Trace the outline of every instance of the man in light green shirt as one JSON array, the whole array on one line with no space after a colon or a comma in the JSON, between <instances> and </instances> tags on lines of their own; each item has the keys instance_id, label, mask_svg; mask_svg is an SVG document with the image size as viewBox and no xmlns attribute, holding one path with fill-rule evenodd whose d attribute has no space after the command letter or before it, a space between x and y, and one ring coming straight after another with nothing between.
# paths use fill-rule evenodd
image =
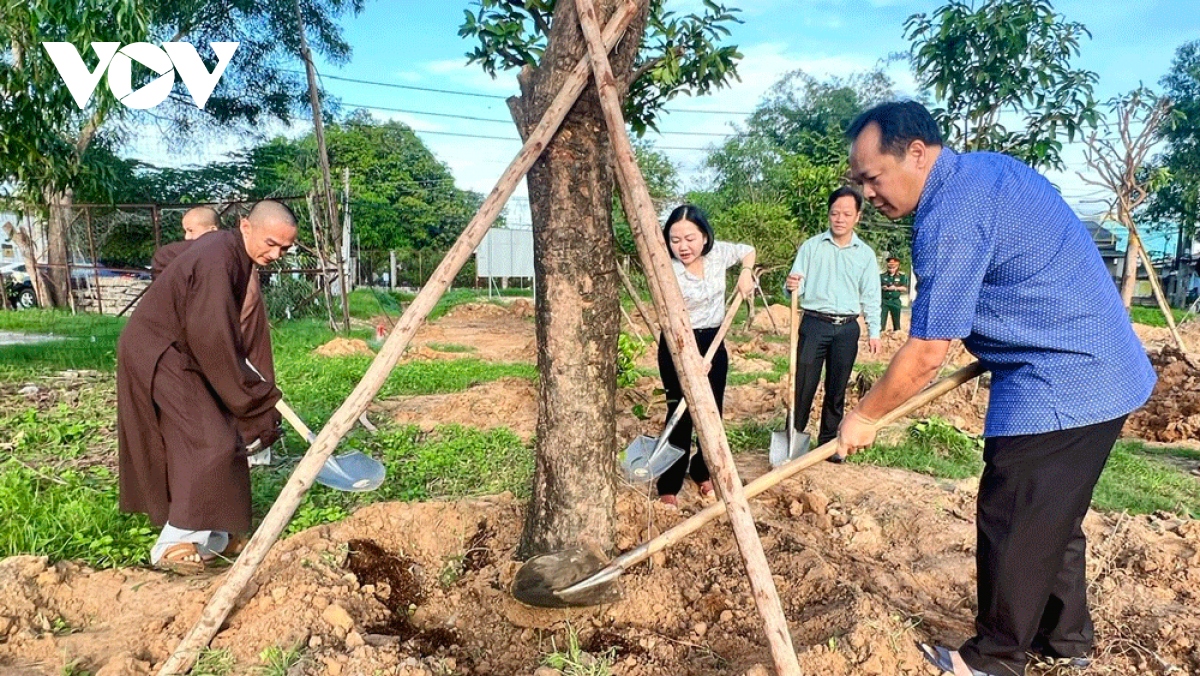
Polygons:
<instances>
[{"instance_id":1,"label":"man in light green shirt","mask_svg":"<svg viewBox=\"0 0 1200 676\"><path fill-rule=\"evenodd\" d=\"M800 328L795 387L795 426L801 433L806 426L823 367L825 372L825 395L822 409L818 444L834 440L844 414L846 388L857 355L860 330L857 319L861 313L868 328L870 352L879 353L881 293L879 281L880 270L874 251L854 233L854 229L861 217L862 197L850 187L842 187L829 196L829 230L810 238L800 246L785 285L785 293L800 292L799 304L804 313ZM840 463L839 455L830 459Z\"/></svg>"}]
</instances>

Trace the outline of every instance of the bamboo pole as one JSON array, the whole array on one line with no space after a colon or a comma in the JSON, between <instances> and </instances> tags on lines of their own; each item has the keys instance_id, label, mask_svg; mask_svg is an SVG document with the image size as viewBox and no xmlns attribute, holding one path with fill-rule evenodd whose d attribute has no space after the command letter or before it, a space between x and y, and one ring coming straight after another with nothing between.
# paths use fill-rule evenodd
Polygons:
<instances>
[{"instance_id":1,"label":"bamboo pole","mask_svg":"<svg viewBox=\"0 0 1200 676\"><path fill-rule=\"evenodd\" d=\"M736 540L744 562L757 608L762 617L776 672L781 676L799 676L800 671L784 614L724 432L720 414L702 362L665 244L658 234L658 219L627 134L615 81L601 36L598 21L592 0L576 0L580 21L587 43L601 104L613 149L625 212L629 217L643 268L652 276L650 286L659 317L664 320L665 340L678 370L685 397L692 403L692 415L721 497L726 504Z\"/></svg>"},{"instance_id":2,"label":"bamboo pole","mask_svg":"<svg viewBox=\"0 0 1200 676\"><path fill-rule=\"evenodd\" d=\"M1190 354L1176 323L1169 304L1167 301L1155 268L1145 248L1140 236L1134 227L1129 227L1130 242L1136 250L1147 270L1152 290L1159 307L1163 314L1168 327L1176 343L1186 362L1193 368L1200 368L1195 358Z\"/></svg>"},{"instance_id":3,"label":"bamboo pole","mask_svg":"<svg viewBox=\"0 0 1200 676\"><path fill-rule=\"evenodd\" d=\"M223 582L210 599L198 621L181 641L159 671L159 676L175 676L189 671L201 650L211 642L272 546L288 523L306 492L337 445L365 411L421 325L480 242L529 168L538 159L587 84L590 71L588 58L583 58L577 64L520 151L509 165L476 214L401 318L362 379L318 434L245 549L227 573ZM621 5L605 30L604 43L611 50L637 13L638 4L649 0Z\"/></svg>"},{"instance_id":4,"label":"bamboo pole","mask_svg":"<svg viewBox=\"0 0 1200 676\"><path fill-rule=\"evenodd\" d=\"M661 329L652 318L654 315L647 309L645 305L620 262L617 265L618 274L627 293L631 296L636 308L644 321L654 336L658 335Z\"/></svg>"},{"instance_id":5,"label":"bamboo pole","mask_svg":"<svg viewBox=\"0 0 1200 676\"><path fill-rule=\"evenodd\" d=\"M304 20L299 0L293 0L293 5L296 16L302 58L305 63L310 105L312 109L315 137L318 147L318 157L321 170L326 221L331 229L337 227L337 211L333 196L331 173L324 133L322 113L315 68L307 41ZM346 283L344 278L343 263L340 241L336 231L332 231L335 253L338 257L340 294L343 314L343 332L349 334L349 314Z\"/></svg>"},{"instance_id":6,"label":"bamboo pole","mask_svg":"<svg viewBox=\"0 0 1200 676\"><path fill-rule=\"evenodd\" d=\"M318 280L321 286L320 292L324 296L330 330L337 334L337 326L333 314L333 303L332 296L329 290L328 265L323 251L321 230L318 226L318 213L315 207L315 197L310 193L306 199L310 217L310 223L314 239L314 248L317 254L321 272Z\"/></svg>"}]
</instances>

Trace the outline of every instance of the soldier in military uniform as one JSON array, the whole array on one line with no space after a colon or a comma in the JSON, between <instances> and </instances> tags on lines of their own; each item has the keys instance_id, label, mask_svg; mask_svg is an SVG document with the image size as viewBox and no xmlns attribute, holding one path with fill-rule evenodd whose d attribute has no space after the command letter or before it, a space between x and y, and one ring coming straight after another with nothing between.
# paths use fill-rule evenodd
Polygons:
<instances>
[{"instance_id":1,"label":"soldier in military uniform","mask_svg":"<svg viewBox=\"0 0 1200 676\"><path fill-rule=\"evenodd\" d=\"M901 294L907 291L909 284L909 277L899 270L900 260L895 257L889 257L886 262L887 270L880 275L882 298L882 307L881 326L886 329L889 314L892 320L892 330L900 330L900 317L902 305Z\"/></svg>"}]
</instances>

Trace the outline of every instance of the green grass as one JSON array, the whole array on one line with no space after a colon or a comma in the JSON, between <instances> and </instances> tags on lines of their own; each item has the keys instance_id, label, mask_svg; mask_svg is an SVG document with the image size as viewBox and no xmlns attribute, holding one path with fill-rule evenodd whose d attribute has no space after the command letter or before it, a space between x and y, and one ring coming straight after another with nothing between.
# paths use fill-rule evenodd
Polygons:
<instances>
[{"instance_id":1,"label":"green grass","mask_svg":"<svg viewBox=\"0 0 1200 676\"><path fill-rule=\"evenodd\" d=\"M147 563L149 550L158 534L143 515L124 515L118 511L116 477L105 467L96 467L84 470L43 468L36 471L11 460L0 466L0 556L23 554L45 555L53 560L78 559L98 568Z\"/></svg>"},{"instance_id":2,"label":"green grass","mask_svg":"<svg viewBox=\"0 0 1200 676\"><path fill-rule=\"evenodd\" d=\"M441 343L431 342L426 345L431 349L439 352L450 353L470 353L478 351L474 347L451 343Z\"/></svg>"},{"instance_id":3,"label":"green grass","mask_svg":"<svg viewBox=\"0 0 1200 676\"><path fill-rule=\"evenodd\" d=\"M260 653L259 658L261 665L251 672L255 676L286 676L293 667L301 661L302 654L299 648L295 647L285 649L277 646L271 646Z\"/></svg>"},{"instance_id":4,"label":"green grass","mask_svg":"<svg viewBox=\"0 0 1200 676\"><path fill-rule=\"evenodd\" d=\"M0 379L27 377L38 372L87 369L111 372L115 367L115 351L117 339L125 323L125 319L89 314L72 315L64 311L42 310L25 310L21 311L0 311L0 331L52 335L59 339L30 345L12 345L0 346Z\"/></svg>"},{"instance_id":5,"label":"green grass","mask_svg":"<svg viewBox=\"0 0 1200 676\"><path fill-rule=\"evenodd\" d=\"M1133 306L1130 310L1131 319L1134 323L1158 327L1166 327L1166 322L1165 317L1160 309L1156 306ZM1177 324L1183 321L1186 315L1186 311L1181 309L1172 308L1172 312L1174 320Z\"/></svg>"},{"instance_id":6,"label":"green grass","mask_svg":"<svg viewBox=\"0 0 1200 676\"><path fill-rule=\"evenodd\" d=\"M914 423L910 426L903 442L895 445L877 444L866 450L851 457L852 462L900 468L937 477L959 480L978 475L983 466L981 457L982 439L965 434L944 421L935 418Z\"/></svg>"},{"instance_id":7,"label":"green grass","mask_svg":"<svg viewBox=\"0 0 1200 676\"><path fill-rule=\"evenodd\" d=\"M551 650L543 659L543 665L556 669L564 676L611 676L615 657L615 649L596 655L585 652L581 647L578 632L572 625L568 624L567 629L566 645L559 647L552 637L551 642Z\"/></svg>"},{"instance_id":8,"label":"green grass","mask_svg":"<svg viewBox=\"0 0 1200 676\"><path fill-rule=\"evenodd\" d=\"M1113 511L1128 511L1139 514L1165 511L1184 515L1194 519L1200 517L1200 479L1186 474L1162 459L1165 455L1194 460L1200 459L1200 452L1188 449L1168 448L1147 449L1141 442L1120 442L1115 447L1095 490L1092 503L1098 508Z\"/></svg>"},{"instance_id":9,"label":"green grass","mask_svg":"<svg viewBox=\"0 0 1200 676\"><path fill-rule=\"evenodd\" d=\"M388 479L377 491L359 494L343 493L317 485L309 491L288 529L289 533L343 518L359 506L382 501L408 501L488 495L508 491L522 497L527 497L533 470L533 454L531 448L512 432L504 428L484 431L447 424L427 434L415 426L391 426L382 428L375 434L354 433L343 444L343 449L358 449L380 460L387 467ZM253 486L254 513L263 515L287 481L290 466L259 474Z\"/></svg>"},{"instance_id":10,"label":"green grass","mask_svg":"<svg viewBox=\"0 0 1200 676\"><path fill-rule=\"evenodd\" d=\"M1094 492L1093 507L1107 511L1127 511L1136 515L1164 511L1200 519L1200 480L1182 471L1163 458L1172 457L1191 462L1200 461L1200 451L1180 448L1162 447L1148 448L1138 441L1121 441L1116 444ZM982 468L982 440L959 431L943 421L934 419L913 423L903 441L895 444L878 444L852 457L850 462L900 468L941 478L959 480L978 476ZM734 433L731 429L731 444Z\"/></svg>"}]
</instances>

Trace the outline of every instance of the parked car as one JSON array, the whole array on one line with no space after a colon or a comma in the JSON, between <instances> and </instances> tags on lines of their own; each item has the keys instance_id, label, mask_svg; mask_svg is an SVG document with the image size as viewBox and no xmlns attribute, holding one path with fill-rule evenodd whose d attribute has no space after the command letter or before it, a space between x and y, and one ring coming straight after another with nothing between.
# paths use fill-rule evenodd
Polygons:
<instances>
[{"instance_id":1,"label":"parked car","mask_svg":"<svg viewBox=\"0 0 1200 676\"><path fill-rule=\"evenodd\" d=\"M10 305L19 309L37 307L37 300L30 277L25 265L21 263L0 267L0 275L4 278L6 290L8 291ZM79 263L79 267L71 267L71 285L73 289L87 289L97 276L104 278L123 278L150 281L151 273L147 270L117 269L100 266L94 269ZM42 265L43 278L47 274L48 266Z\"/></svg>"},{"instance_id":2,"label":"parked car","mask_svg":"<svg viewBox=\"0 0 1200 676\"><path fill-rule=\"evenodd\" d=\"M35 307L37 302L30 278L23 264L10 264L0 268L0 275L3 279L3 286L8 295L9 304L13 307L20 309Z\"/></svg>"}]
</instances>

